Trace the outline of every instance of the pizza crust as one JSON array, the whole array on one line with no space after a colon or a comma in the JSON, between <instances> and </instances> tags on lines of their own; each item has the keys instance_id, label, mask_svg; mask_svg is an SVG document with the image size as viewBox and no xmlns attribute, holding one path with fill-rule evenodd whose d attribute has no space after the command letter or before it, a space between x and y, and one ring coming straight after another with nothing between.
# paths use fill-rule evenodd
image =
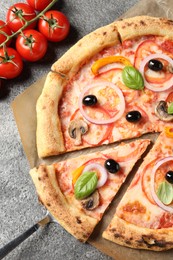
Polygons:
<instances>
[{"instance_id":1,"label":"pizza crust","mask_svg":"<svg viewBox=\"0 0 173 260\"><path fill-rule=\"evenodd\" d=\"M61 129L61 124L57 113L59 101L62 93L63 87L63 80L60 75L56 74L57 73L50 72L47 76L43 90L43 91L37 102L36 110L37 114L37 129L36 133L37 147L38 156L43 157L51 155L56 155L56 154L64 152L65 150L63 137Z\"/></svg>"},{"instance_id":2,"label":"pizza crust","mask_svg":"<svg viewBox=\"0 0 173 260\"><path fill-rule=\"evenodd\" d=\"M110 225L108 227L104 232L102 237L118 244L128 247L139 249L144 249L156 251L162 251L167 250L173 248L173 228L157 229L150 229L137 226L133 224L131 224L115 215L112 220Z\"/></svg>"},{"instance_id":3,"label":"pizza crust","mask_svg":"<svg viewBox=\"0 0 173 260\"><path fill-rule=\"evenodd\" d=\"M55 155L65 152L66 148L65 150L63 135L61 129L61 123L58 116L58 107L59 103L64 87L72 78L78 72L82 65L92 58L95 54L106 48L120 43L118 33L114 24L110 24L110 25L100 28L93 32L85 36L72 47L56 62L52 66L51 71L48 75L45 82L42 93L39 98L36 106L37 116L37 131L36 135L37 145L37 149L39 158Z\"/></svg>"},{"instance_id":4,"label":"pizza crust","mask_svg":"<svg viewBox=\"0 0 173 260\"><path fill-rule=\"evenodd\" d=\"M34 183L35 184L39 199L42 203L51 213L65 229L71 234L75 237L82 242L85 242L91 234L94 228L98 222L98 220L89 216L85 215L82 211L76 208L74 204L69 204L60 189L57 182L56 178L56 174L53 166L40 165L38 169L35 168L30 171L30 174Z\"/></svg>"},{"instance_id":5,"label":"pizza crust","mask_svg":"<svg viewBox=\"0 0 173 260\"><path fill-rule=\"evenodd\" d=\"M147 16L136 16L138 17L127 18L129 19L124 19L120 21L117 21L115 24L119 33L121 41L123 41L146 35L150 35L165 36L166 38L173 39L173 29L172 31L173 25L173 21L166 19Z\"/></svg>"}]
</instances>

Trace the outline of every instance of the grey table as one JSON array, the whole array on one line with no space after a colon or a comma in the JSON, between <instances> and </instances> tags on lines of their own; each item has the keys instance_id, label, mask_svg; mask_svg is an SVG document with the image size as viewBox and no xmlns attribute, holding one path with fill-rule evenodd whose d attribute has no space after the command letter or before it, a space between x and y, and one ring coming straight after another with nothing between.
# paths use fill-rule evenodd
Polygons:
<instances>
[{"instance_id":1,"label":"grey table","mask_svg":"<svg viewBox=\"0 0 173 260\"><path fill-rule=\"evenodd\" d=\"M29 166L23 150L21 142L11 109L10 104L16 96L22 92L39 78L48 72L52 63L58 59L65 51L79 39L86 34L101 26L108 24L121 15L136 3L136 0L80 0L71 1L59 0L54 8L64 12L69 18L71 25L71 29L70 34L66 40L60 43L50 43L48 52L42 61L34 63L25 63L23 73L17 79L6 81L6 87L9 92L5 98L0 98L0 225L1 229L0 234L0 247L4 245L38 221L44 214L43 208L38 203L34 187L29 175ZM77 260L92 259L92 260L99 259L108 260L110 258L88 244L82 244L70 235L59 225L53 225L39 230L8 255L5 259L24 260L31 260L46 259L53 260L55 259L61 260L79 259ZM9 6L16 2L16 0L1 0L0 19L4 20L6 12Z\"/></svg>"}]
</instances>

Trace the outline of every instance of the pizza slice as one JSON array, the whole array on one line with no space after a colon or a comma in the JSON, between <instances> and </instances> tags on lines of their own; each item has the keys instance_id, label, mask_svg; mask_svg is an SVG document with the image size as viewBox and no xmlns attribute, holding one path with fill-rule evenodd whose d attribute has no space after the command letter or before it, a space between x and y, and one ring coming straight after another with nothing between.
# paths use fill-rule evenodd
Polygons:
<instances>
[{"instance_id":1,"label":"pizza slice","mask_svg":"<svg viewBox=\"0 0 173 260\"><path fill-rule=\"evenodd\" d=\"M165 131L158 138L155 144L145 158L142 164L138 170L131 184L117 207L116 212L110 224L104 232L103 237L116 243L125 246L135 248L159 251L173 248L173 138L172 127L166 127Z\"/></svg>"},{"instance_id":2,"label":"pizza slice","mask_svg":"<svg viewBox=\"0 0 173 260\"><path fill-rule=\"evenodd\" d=\"M162 131L165 125L173 120L172 109L168 113L168 108L172 102L173 68L173 22L165 19L142 16L114 22L87 35L78 42L69 50L56 62L52 66L51 71L48 75L41 95L38 100L37 105L37 148L39 157L44 157L95 146L112 143L118 141L140 136L149 132L158 132Z\"/></svg>"},{"instance_id":3,"label":"pizza slice","mask_svg":"<svg viewBox=\"0 0 173 260\"><path fill-rule=\"evenodd\" d=\"M142 139L127 143L122 143L116 147L86 155L82 155L78 157L55 163L49 166L45 165L41 165L37 168L32 169L30 173L38 194L39 199L42 203L51 213L66 230L78 239L83 242L87 240L96 225L101 219L105 211L118 191L120 187L125 180L131 170L148 146L150 142L148 139Z\"/></svg>"}]
</instances>

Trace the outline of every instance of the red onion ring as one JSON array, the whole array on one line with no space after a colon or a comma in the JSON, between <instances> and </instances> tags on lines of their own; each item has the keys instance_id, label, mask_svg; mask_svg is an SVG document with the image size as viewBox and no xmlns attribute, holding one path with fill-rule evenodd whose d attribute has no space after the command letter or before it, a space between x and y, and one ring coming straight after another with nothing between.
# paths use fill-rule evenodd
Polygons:
<instances>
[{"instance_id":1,"label":"red onion ring","mask_svg":"<svg viewBox=\"0 0 173 260\"><path fill-rule=\"evenodd\" d=\"M146 63L150 61L151 59L155 59L160 58L165 60L169 62L172 66L173 68L173 61L170 57L165 54L152 54L150 55L145 58L144 59L141 63L139 68L139 72L143 75L144 81L144 83L145 87L153 91L158 92L164 91L170 88L171 86L172 88L173 82L173 75L172 77L168 82L165 87L160 87L162 86L157 87L153 86L147 82L147 81L144 76L144 70Z\"/></svg>"},{"instance_id":2,"label":"red onion ring","mask_svg":"<svg viewBox=\"0 0 173 260\"><path fill-rule=\"evenodd\" d=\"M100 177L98 181L96 189L97 188L99 188L105 184L107 180L108 176L106 169L101 165L97 163L93 163L89 164L84 168L82 173L88 171L92 171L90 170L97 169L100 173Z\"/></svg>"},{"instance_id":3,"label":"red onion ring","mask_svg":"<svg viewBox=\"0 0 173 260\"><path fill-rule=\"evenodd\" d=\"M121 90L116 86L112 83L111 82L99 81L99 82L92 84L85 88L84 89L81 93L79 97L79 108L81 113L85 119L92 123L97 124L109 124L114 122L120 118L123 114L125 109L125 102L123 94ZM94 119L87 115L83 108L83 104L82 102L84 95L88 90L93 88L96 87L105 86L103 85L113 88L119 97L120 99L120 107L119 111L115 116L110 118L111 119L100 120Z\"/></svg>"},{"instance_id":4,"label":"red onion ring","mask_svg":"<svg viewBox=\"0 0 173 260\"><path fill-rule=\"evenodd\" d=\"M171 161L173 161L173 156L168 156L170 157L165 157L165 158L158 161L156 163L152 170L151 175L151 194L154 200L158 206L164 210L169 212L172 213L173 213L173 207L171 207L167 206L160 201L155 191L155 186L154 188L155 180L155 174L157 170L160 166L166 162Z\"/></svg>"}]
</instances>

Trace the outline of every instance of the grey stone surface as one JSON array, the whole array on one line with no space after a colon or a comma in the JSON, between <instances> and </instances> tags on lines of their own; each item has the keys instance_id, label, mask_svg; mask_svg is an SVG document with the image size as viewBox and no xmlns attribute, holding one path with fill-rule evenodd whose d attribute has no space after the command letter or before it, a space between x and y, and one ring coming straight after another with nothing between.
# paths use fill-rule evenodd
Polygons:
<instances>
[{"instance_id":1,"label":"grey stone surface","mask_svg":"<svg viewBox=\"0 0 173 260\"><path fill-rule=\"evenodd\" d=\"M67 15L71 24L71 29L70 34L66 40L60 43L49 43L49 50L46 55L41 61L33 63L26 62L24 66L24 70L20 77L13 80L6 81L6 87L10 91L6 98L0 100L0 225L1 229L0 236L0 247L4 245L31 226L44 215L44 210L38 203L34 187L29 175L29 166L24 153L22 145L10 106L10 104L14 98L43 75L47 73L52 63L56 60L72 45L79 39L86 34L101 26L108 24L121 15L136 3L136 0L79 0L71 1L59 0L54 9L58 9ZM29 238L7 256L5 259L19 260L39 260L44 259L73 260L77 259L82 260L87 259L98 260L96 259L108 260L110 258L88 244L82 244L75 239L70 235L59 225L51 224L51 225L37 232ZM18 1L12 0L1 0L0 19L4 20L8 7Z\"/></svg>"}]
</instances>

